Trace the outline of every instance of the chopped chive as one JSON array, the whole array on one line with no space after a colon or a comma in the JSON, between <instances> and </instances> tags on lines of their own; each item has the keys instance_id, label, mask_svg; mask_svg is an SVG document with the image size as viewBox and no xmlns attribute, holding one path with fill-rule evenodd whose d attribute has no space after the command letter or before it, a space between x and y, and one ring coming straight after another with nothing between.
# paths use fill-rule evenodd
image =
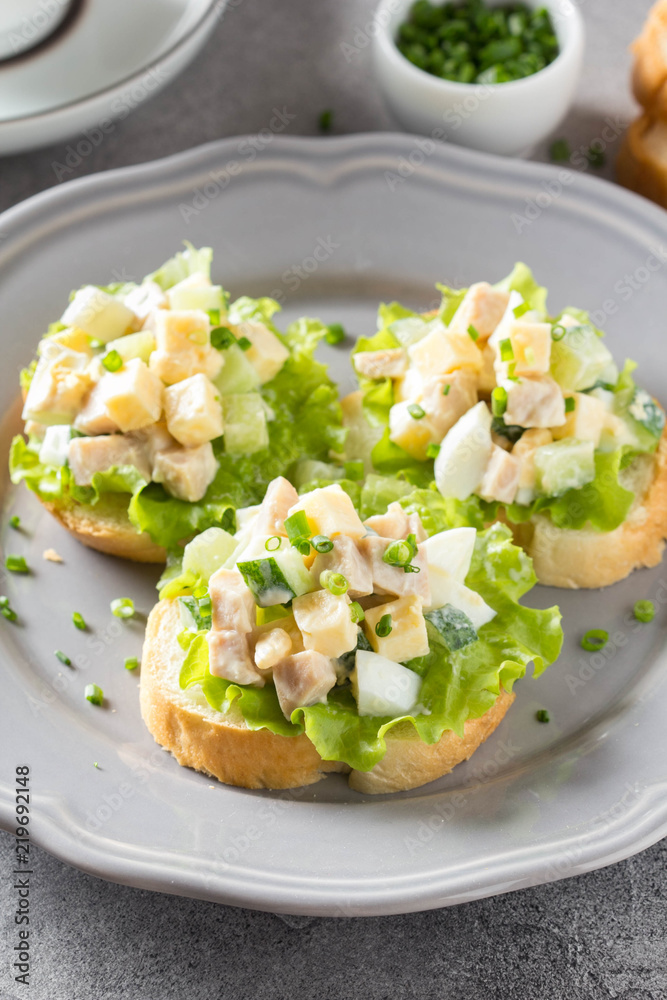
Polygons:
<instances>
[{"instance_id":1,"label":"chopped chive","mask_svg":"<svg viewBox=\"0 0 667 1000\"><path fill-rule=\"evenodd\" d=\"M358 624L363 621L365 617L365 613L362 607L358 602L355 601L350 604L350 611L351 619L353 623Z\"/></svg>"},{"instance_id":2,"label":"chopped chive","mask_svg":"<svg viewBox=\"0 0 667 1000\"><path fill-rule=\"evenodd\" d=\"M448 383L443 387L442 394L445 396L449 395L451 389L451 385L452 384Z\"/></svg>"},{"instance_id":3,"label":"chopped chive","mask_svg":"<svg viewBox=\"0 0 667 1000\"><path fill-rule=\"evenodd\" d=\"M384 614L375 626L375 632L378 637L383 638L388 636L391 632L393 627L391 614Z\"/></svg>"},{"instance_id":4,"label":"chopped chive","mask_svg":"<svg viewBox=\"0 0 667 1000\"><path fill-rule=\"evenodd\" d=\"M211 309L206 312L208 312L209 320L212 327L219 327L221 322L220 311L219 309Z\"/></svg>"},{"instance_id":5,"label":"chopped chive","mask_svg":"<svg viewBox=\"0 0 667 1000\"><path fill-rule=\"evenodd\" d=\"M282 540L279 536L275 535L268 539L265 543L265 549L268 551L276 551L281 548Z\"/></svg>"},{"instance_id":6,"label":"chopped chive","mask_svg":"<svg viewBox=\"0 0 667 1000\"><path fill-rule=\"evenodd\" d=\"M301 537L296 539L291 543L293 547L297 549L300 554L305 557L310 554L311 543L309 539L304 537Z\"/></svg>"},{"instance_id":7,"label":"chopped chive","mask_svg":"<svg viewBox=\"0 0 667 1000\"><path fill-rule=\"evenodd\" d=\"M235 335L229 328L222 326L218 326L211 331L210 338L210 342L212 347L218 350L225 350L237 342Z\"/></svg>"},{"instance_id":8,"label":"chopped chive","mask_svg":"<svg viewBox=\"0 0 667 1000\"><path fill-rule=\"evenodd\" d=\"M116 349L107 352L102 359L102 364L107 371L112 373L120 370L123 366L123 359Z\"/></svg>"},{"instance_id":9,"label":"chopped chive","mask_svg":"<svg viewBox=\"0 0 667 1000\"><path fill-rule=\"evenodd\" d=\"M127 619L132 618L135 612L134 603L131 598L119 598L113 600L110 605L111 612L116 617L123 619Z\"/></svg>"},{"instance_id":10,"label":"chopped chive","mask_svg":"<svg viewBox=\"0 0 667 1000\"><path fill-rule=\"evenodd\" d=\"M252 346L250 339L245 336L240 337L237 342L237 343L241 350L245 351L249 350Z\"/></svg>"},{"instance_id":11,"label":"chopped chive","mask_svg":"<svg viewBox=\"0 0 667 1000\"><path fill-rule=\"evenodd\" d=\"M419 571L419 569L410 565L417 552L416 536L412 533L404 540L399 540L390 543L386 548L382 558L386 564L403 568L405 572L412 572Z\"/></svg>"},{"instance_id":12,"label":"chopped chive","mask_svg":"<svg viewBox=\"0 0 667 1000\"><path fill-rule=\"evenodd\" d=\"M20 517L17 515L15 515L10 518L9 523L10 527L16 530L20 530Z\"/></svg>"},{"instance_id":13,"label":"chopped chive","mask_svg":"<svg viewBox=\"0 0 667 1000\"><path fill-rule=\"evenodd\" d=\"M514 352L510 338L506 338L501 340L499 345L500 355L501 362L511 362L514 358Z\"/></svg>"},{"instance_id":14,"label":"chopped chive","mask_svg":"<svg viewBox=\"0 0 667 1000\"><path fill-rule=\"evenodd\" d=\"M505 413L508 403L508 396L507 391L503 386L498 386L493 389L491 396L492 410L493 417L501 417Z\"/></svg>"},{"instance_id":15,"label":"chopped chive","mask_svg":"<svg viewBox=\"0 0 667 1000\"><path fill-rule=\"evenodd\" d=\"M286 518L284 522L284 526L288 539L292 542L298 539L311 537L311 530L305 512L300 510Z\"/></svg>"},{"instance_id":16,"label":"chopped chive","mask_svg":"<svg viewBox=\"0 0 667 1000\"><path fill-rule=\"evenodd\" d=\"M346 593L349 587L347 579L342 574L333 572L329 570L324 570L320 575L320 585L335 596L340 596Z\"/></svg>"},{"instance_id":17,"label":"chopped chive","mask_svg":"<svg viewBox=\"0 0 667 1000\"><path fill-rule=\"evenodd\" d=\"M559 324L555 324L552 328L551 334L552 340L557 341L562 340L566 333L566 329L563 325Z\"/></svg>"},{"instance_id":18,"label":"chopped chive","mask_svg":"<svg viewBox=\"0 0 667 1000\"><path fill-rule=\"evenodd\" d=\"M331 129L333 122L333 111L330 109L325 109L320 114L318 118L318 126L320 131L327 132Z\"/></svg>"},{"instance_id":19,"label":"chopped chive","mask_svg":"<svg viewBox=\"0 0 667 1000\"><path fill-rule=\"evenodd\" d=\"M9 606L9 599L7 596L3 595L1 596L0 597L0 607L4 607Z\"/></svg>"},{"instance_id":20,"label":"chopped chive","mask_svg":"<svg viewBox=\"0 0 667 1000\"><path fill-rule=\"evenodd\" d=\"M585 633L581 640L581 644L582 648L588 651L597 651L603 648L606 644L609 638L609 634L606 630L598 629L592 629Z\"/></svg>"},{"instance_id":21,"label":"chopped chive","mask_svg":"<svg viewBox=\"0 0 667 1000\"><path fill-rule=\"evenodd\" d=\"M473 341L477 341L480 335L474 325L470 324L467 329L467 332Z\"/></svg>"},{"instance_id":22,"label":"chopped chive","mask_svg":"<svg viewBox=\"0 0 667 1000\"><path fill-rule=\"evenodd\" d=\"M60 650L55 650L54 654L59 661L66 666L71 667L72 665L72 661L65 653Z\"/></svg>"},{"instance_id":23,"label":"chopped chive","mask_svg":"<svg viewBox=\"0 0 667 1000\"><path fill-rule=\"evenodd\" d=\"M570 159L571 153L571 149L567 140L563 138L553 141L549 151L550 159L554 162L564 162Z\"/></svg>"},{"instance_id":24,"label":"chopped chive","mask_svg":"<svg viewBox=\"0 0 667 1000\"><path fill-rule=\"evenodd\" d=\"M335 345L343 341L346 335L343 326L337 323L327 325L327 331L325 335L325 339L330 345Z\"/></svg>"},{"instance_id":25,"label":"chopped chive","mask_svg":"<svg viewBox=\"0 0 667 1000\"><path fill-rule=\"evenodd\" d=\"M570 396L565 398L565 412L570 413L574 411L576 407L576 403L574 397Z\"/></svg>"},{"instance_id":26,"label":"chopped chive","mask_svg":"<svg viewBox=\"0 0 667 1000\"><path fill-rule=\"evenodd\" d=\"M96 338L89 337L89 347L93 350L99 350L105 346L104 342Z\"/></svg>"},{"instance_id":27,"label":"chopped chive","mask_svg":"<svg viewBox=\"0 0 667 1000\"><path fill-rule=\"evenodd\" d=\"M84 697L93 704L98 706L102 705L104 698L103 690L96 684L87 684L84 690Z\"/></svg>"},{"instance_id":28,"label":"chopped chive","mask_svg":"<svg viewBox=\"0 0 667 1000\"><path fill-rule=\"evenodd\" d=\"M408 412L413 419L417 420L421 419L425 417L425 410L418 404L410 404L407 408Z\"/></svg>"},{"instance_id":29,"label":"chopped chive","mask_svg":"<svg viewBox=\"0 0 667 1000\"><path fill-rule=\"evenodd\" d=\"M548 711L544 709L541 709L536 712L536 720L541 723L550 723L550 717Z\"/></svg>"},{"instance_id":30,"label":"chopped chive","mask_svg":"<svg viewBox=\"0 0 667 1000\"><path fill-rule=\"evenodd\" d=\"M333 550L334 544L330 538L324 535L318 535L313 537L311 543L314 549L319 553L327 553Z\"/></svg>"},{"instance_id":31,"label":"chopped chive","mask_svg":"<svg viewBox=\"0 0 667 1000\"><path fill-rule=\"evenodd\" d=\"M72 620L75 627L80 630L86 630L87 625L83 617L80 613L76 611L72 613Z\"/></svg>"},{"instance_id":32,"label":"chopped chive","mask_svg":"<svg viewBox=\"0 0 667 1000\"><path fill-rule=\"evenodd\" d=\"M648 600L640 600L635 603L633 610L633 613L636 620L646 623L652 621L655 615L655 607L652 601Z\"/></svg>"},{"instance_id":33,"label":"chopped chive","mask_svg":"<svg viewBox=\"0 0 667 1000\"><path fill-rule=\"evenodd\" d=\"M204 616L210 616L212 612L212 604L211 597L207 595L198 599L198 606L200 613Z\"/></svg>"},{"instance_id":34,"label":"chopped chive","mask_svg":"<svg viewBox=\"0 0 667 1000\"><path fill-rule=\"evenodd\" d=\"M139 665L139 661L137 657L129 657L124 659L124 666L126 670L132 671L136 669Z\"/></svg>"},{"instance_id":35,"label":"chopped chive","mask_svg":"<svg viewBox=\"0 0 667 1000\"><path fill-rule=\"evenodd\" d=\"M8 555L5 560L5 568L11 572L21 573L25 574L31 572L24 557L15 555Z\"/></svg>"},{"instance_id":36,"label":"chopped chive","mask_svg":"<svg viewBox=\"0 0 667 1000\"><path fill-rule=\"evenodd\" d=\"M514 308L513 311L515 318L520 318L528 312L530 309L529 303L523 302Z\"/></svg>"},{"instance_id":37,"label":"chopped chive","mask_svg":"<svg viewBox=\"0 0 667 1000\"><path fill-rule=\"evenodd\" d=\"M439 453L442 445L432 443L428 445L426 450L427 458L435 459Z\"/></svg>"},{"instance_id":38,"label":"chopped chive","mask_svg":"<svg viewBox=\"0 0 667 1000\"><path fill-rule=\"evenodd\" d=\"M363 460L352 460L344 463L344 467L345 477L353 481L359 481L363 479L365 470Z\"/></svg>"},{"instance_id":39,"label":"chopped chive","mask_svg":"<svg viewBox=\"0 0 667 1000\"><path fill-rule=\"evenodd\" d=\"M96 760L94 763L93 761L93 766L97 769L99 769L99 764Z\"/></svg>"},{"instance_id":40,"label":"chopped chive","mask_svg":"<svg viewBox=\"0 0 667 1000\"><path fill-rule=\"evenodd\" d=\"M589 163L593 168L598 169L603 167L606 162L606 157L603 151L592 146L588 150L586 155Z\"/></svg>"},{"instance_id":41,"label":"chopped chive","mask_svg":"<svg viewBox=\"0 0 667 1000\"><path fill-rule=\"evenodd\" d=\"M6 619L13 622L17 620L17 613L7 604L0 606L0 614Z\"/></svg>"}]
</instances>

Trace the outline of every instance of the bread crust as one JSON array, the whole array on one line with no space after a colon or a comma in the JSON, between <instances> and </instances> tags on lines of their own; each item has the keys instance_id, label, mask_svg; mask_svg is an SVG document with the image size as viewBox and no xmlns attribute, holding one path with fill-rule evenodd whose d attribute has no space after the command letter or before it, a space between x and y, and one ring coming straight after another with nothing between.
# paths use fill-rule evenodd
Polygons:
<instances>
[{"instance_id":1,"label":"bread crust","mask_svg":"<svg viewBox=\"0 0 667 1000\"><path fill-rule=\"evenodd\" d=\"M350 773L350 787L367 794L399 791L417 787L448 773L455 765L468 758L499 724L514 697L503 691L489 711L482 718L466 721L464 737L460 737L448 730L437 744L429 746L419 739L411 726L399 736L388 734L386 757L370 772L354 771L340 761L323 761L305 734L294 737L283 737L264 730L250 731L239 714L224 715L211 709L202 698L180 690L178 680L183 653L176 639L181 627L176 600L162 600L150 613L142 657L140 695L142 718L157 742L173 754L179 764L201 771L227 784L250 788L284 789L312 784L331 772Z\"/></svg>"},{"instance_id":2,"label":"bread crust","mask_svg":"<svg viewBox=\"0 0 667 1000\"><path fill-rule=\"evenodd\" d=\"M663 207L667 207L667 149L664 159L656 156L648 137L654 125L654 121L649 114L642 114L630 124L621 147L616 163L616 174L618 182L629 189L655 202Z\"/></svg>"},{"instance_id":3,"label":"bread crust","mask_svg":"<svg viewBox=\"0 0 667 1000\"><path fill-rule=\"evenodd\" d=\"M546 515L539 515L522 525L510 525L516 541L533 560L535 572L541 584L572 589L605 587L624 579L635 569L655 566L661 561L667 536L667 426L663 432L654 462L653 476L644 497L632 508L626 521L612 532L601 532L591 529L569 530L556 527Z\"/></svg>"},{"instance_id":4,"label":"bread crust","mask_svg":"<svg viewBox=\"0 0 667 1000\"><path fill-rule=\"evenodd\" d=\"M131 524L128 518L126 509L120 504L116 506L111 502L92 508L81 505L64 506L38 498L44 507L81 543L98 551L138 562L160 564L166 562L166 550L152 541L147 532L138 532Z\"/></svg>"}]
</instances>

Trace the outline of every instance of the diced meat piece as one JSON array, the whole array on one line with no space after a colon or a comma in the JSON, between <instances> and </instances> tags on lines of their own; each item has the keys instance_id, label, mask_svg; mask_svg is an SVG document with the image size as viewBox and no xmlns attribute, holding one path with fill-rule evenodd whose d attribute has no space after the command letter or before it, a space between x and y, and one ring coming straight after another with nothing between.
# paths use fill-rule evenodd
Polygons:
<instances>
[{"instance_id":1,"label":"diced meat piece","mask_svg":"<svg viewBox=\"0 0 667 1000\"><path fill-rule=\"evenodd\" d=\"M450 324L450 329L460 333L467 333L468 327L472 325L479 335L479 340L484 341L492 334L502 318L508 305L510 296L508 292L495 290L488 282L480 282L470 286L456 312Z\"/></svg>"},{"instance_id":2,"label":"diced meat piece","mask_svg":"<svg viewBox=\"0 0 667 1000\"><path fill-rule=\"evenodd\" d=\"M164 389L164 400L165 414L168 430L178 442L187 447L195 447L219 437L223 432L222 410L217 390L211 381L203 374L196 374Z\"/></svg>"},{"instance_id":3,"label":"diced meat piece","mask_svg":"<svg viewBox=\"0 0 667 1000\"><path fill-rule=\"evenodd\" d=\"M608 423L609 413L601 400L586 393L575 392L571 397L574 401L574 408L571 412L566 414L565 422L562 426L553 428L553 438L557 440L567 437L573 437L579 440L591 440L597 449L604 428Z\"/></svg>"},{"instance_id":4,"label":"diced meat piece","mask_svg":"<svg viewBox=\"0 0 667 1000\"><path fill-rule=\"evenodd\" d=\"M504 419L506 424L529 428L533 427L542 428L556 427L565 423L565 407L564 400L560 387L550 376L532 377L527 376L517 381L508 381L505 385L508 398Z\"/></svg>"},{"instance_id":5,"label":"diced meat piece","mask_svg":"<svg viewBox=\"0 0 667 1000\"><path fill-rule=\"evenodd\" d=\"M355 648L357 643L357 626L352 620L350 610L350 602L346 595L334 595L324 588L293 599L292 606L295 620L302 634L305 650L314 650L326 656L335 658Z\"/></svg>"},{"instance_id":6,"label":"diced meat piece","mask_svg":"<svg viewBox=\"0 0 667 1000\"><path fill-rule=\"evenodd\" d=\"M75 437L69 442L68 457L69 464L76 485L86 486L91 484L93 476L96 472L105 472L113 467L134 466L148 482L151 478L151 470L144 448L136 442L129 440L123 435L110 435L95 437Z\"/></svg>"},{"instance_id":7,"label":"diced meat piece","mask_svg":"<svg viewBox=\"0 0 667 1000\"><path fill-rule=\"evenodd\" d=\"M263 633L256 641L254 653L255 663L258 669L263 671L272 669L279 661L286 658L292 652L292 640L288 632L281 628L273 628L270 632Z\"/></svg>"},{"instance_id":8,"label":"diced meat piece","mask_svg":"<svg viewBox=\"0 0 667 1000\"><path fill-rule=\"evenodd\" d=\"M40 440L40 441L44 439L46 432L46 425L30 420L26 422L24 429L25 434L30 438L34 438Z\"/></svg>"},{"instance_id":9,"label":"diced meat piece","mask_svg":"<svg viewBox=\"0 0 667 1000\"><path fill-rule=\"evenodd\" d=\"M269 485L259 509L257 518L253 526L253 534L269 536L280 535L285 535L284 522L293 506L299 502L299 496L296 490L288 480L281 476L273 480Z\"/></svg>"},{"instance_id":10,"label":"diced meat piece","mask_svg":"<svg viewBox=\"0 0 667 1000\"><path fill-rule=\"evenodd\" d=\"M407 356L404 348L395 348L360 352L352 356L353 364L357 373L362 376L370 379L391 378L397 378L404 374L407 368Z\"/></svg>"},{"instance_id":11,"label":"diced meat piece","mask_svg":"<svg viewBox=\"0 0 667 1000\"><path fill-rule=\"evenodd\" d=\"M517 376L546 374L549 370L552 338L551 333L551 327L549 323L516 321L509 327L509 336L514 357L515 372Z\"/></svg>"},{"instance_id":12,"label":"diced meat piece","mask_svg":"<svg viewBox=\"0 0 667 1000\"><path fill-rule=\"evenodd\" d=\"M161 416L163 387L160 380L141 359L134 358L123 366L119 371L105 375L98 384L101 388L108 416L123 432L140 429L156 422Z\"/></svg>"},{"instance_id":13,"label":"diced meat piece","mask_svg":"<svg viewBox=\"0 0 667 1000\"><path fill-rule=\"evenodd\" d=\"M494 365L496 356L494 348L487 342L482 348L482 367L478 375L477 387L478 393L488 397L496 386L496 373Z\"/></svg>"},{"instance_id":14,"label":"diced meat piece","mask_svg":"<svg viewBox=\"0 0 667 1000\"><path fill-rule=\"evenodd\" d=\"M186 448L178 446L156 453L153 467L153 480L162 483L167 491L176 498L192 502L202 499L208 487L215 477L218 467L211 444L208 442L195 448Z\"/></svg>"},{"instance_id":15,"label":"diced meat piece","mask_svg":"<svg viewBox=\"0 0 667 1000\"><path fill-rule=\"evenodd\" d=\"M385 539L405 539L411 533L415 534L417 542L425 540L427 536L422 524L421 519L417 513L407 514L399 502L391 502L385 514L372 516L365 521L366 526Z\"/></svg>"},{"instance_id":16,"label":"diced meat piece","mask_svg":"<svg viewBox=\"0 0 667 1000\"><path fill-rule=\"evenodd\" d=\"M219 568L209 579L209 593L211 600L212 620L213 628L220 630L232 630L242 633L249 633L255 628L256 616L256 605L253 595L239 571L235 569Z\"/></svg>"},{"instance_id":17,"label":"diced meat piece","mask_svg":"<svg viewBox=\"0 0 667 1000\"><path fill-rule=\"evenodd\" d=\"M466 369L478 374L482 368L482 356L480 348L467 332L460 333L447 330L442 326L436 326L428 335L407 349L411 362L416 366L424 378L439 374L446 374L461 369Z\"/></svg>"},{"instance_id":18,"label":"diced meat piece","mask_svg":"<svg viewBox=\"0 0 667 1000\"><path fill-rule=\"evenodd\" d=\"M301 496L298 502L289 511L290 515L301 509L305 512L313 535L321 534L333 539L339 535L347 535L354 539L361 539L367 530L361 521L348 494L337 483L329 486L316 489Z\"/></svg>"},{"instance_id":19,"label":"diced meat piece","mask_svg":"<svg viewBox=\"0 0 667 1000\"><path fill-rule=\"evenodd\" d=\"M389 543L385 538L370 535L359 541L359 548L362 554L368 561L371 568L374 590L377 594L393 594L399 597L414 594L421 597L425 604L430 601L430 591L426 556L422 545L418 545L418 551L412 563L419 568L419 572L405 572L402 567L391 565L382 560Z\"/></svg>"},{"instance_id":20,"label":"diced meat piece","mask_svg":"<svg viewBox=\"0 0 667 1000\"><path fill-rule=\"evenodd\" d=\"M345 535L341 535L333 539L333 548L330 552L318 554L312 566L312 572L315 580L319 580L321 572L328 571L344 575L349 584L348 595L353 599L370 595L373 591L373 585L370 567L359 551L353 539Z\"/></svg>"},{"instance_id":21,"label":"diced meat piece","mask_svg":"<svg viewBox=\"0 0 667 1000\"><path fill-rule=\"evenodd\" d=\"M403 401L394 404L389 411L389 436L390 440L416 459L422 461L426 460L428 445L440 441L435 425L422 409L417 411L415 416L414 405L421 406L407 401Z\"/></svg>"},{"instance_id":22,"label":"diced meat piece","mask_svg":"<svg viewBox=\"0 0 667 1000\"><path fill-rule=\"evenodd\" d=\"M314 650L308 650L291 655L273 666L273 677L279 702L284 715L289 720L294 709L326 701L327 694L336 684L336 673L331 659Z\"/></svg>"},{"instance_id":23,"label":"diced meat piece","mask_svg":"<svg viewBox=\"0 0 667 1000\"><path fill-rule=\"evenodd\" d=\"M221 353L210 346L210 326L208 314L201 310L178 311L159 309L155 314L154 329L157 349L150 356L150 369L168 386L197 374L201 374L213 379L222 368L223 360Z\"/></svg>"},{"instance_id":24,"label":"diced meat piece","mask_svg":"<svg viewBox=\"0 0 667 1000\"><path fill-rule=\"evenodd\" d=\"M91 389L81 410L74 421L73 425L75 429L85 434L94 436L113 433L120 429L116 423L109 415L106 404L106 390L109 384L102 378Z\"/></svg>"},{"instance_id":25,"label":"diced meat piece","mask_svg":"<svg viewBox=\"0 0 667 1000\"><path fill-rule=\"evenodd\" d=\"M239 339L246 337L252 345L245 353L246 358L254 366L262 385L275 377L282 368L289 355L289 351L275 334L262 323L254 321L243 321L235 325L233 331Z\"/></svg>"},{"instance_id":26,"label":"diced meat piece","mask_svg":"<svg viewBox=\"0 0 667 1000\"><path fill-rule=\"evenodd\" d=\"M467 371L459 371L451 374L436 376L428 379L425 384L421 401L421 405L436 433L439 442L461 417L478 402L476 375Z\"/></svg>"},{"instance_id":27,"label":"diced meat piece","mask_svg":"<svg viewBox=\"0 0 667 1000\"><path fill-rule=\"evenodd\" d=\"M518 459L508 452L494 444L489 461L477 491L484 500L510 504L514 501L519 484L520 466Z\"/></svg>"},{"instance_id":28,"label":"diced meat piece","mask_svg":"<svg viewBox=\"0 0 667 1000\"><path fill-rule=\"evenodd\" d=\"M423 615L421 598L411 595L365 610L364 630L375 652L395 662L403 663L411 659L427 655L429 651L429 646L425 620ZM391 615L391 632L383 637L376 635L375 627L386 614Z\"/></svg>"},{"instance_id":29,"label":"diced meat piece","mask_svg":"<svg viewBox=\"0 0 667 1000\"><path fill-rule=\"evenodd\" d=\"M552 442L554 438L548 429L539 429L535 428L526 431L514 445L511 453L519 462L519 489L534 489L536 481L536 472L534 464L534 454L537 449Z\"/></svg>"},{"instance_id":30,"label":"diced meat piece","mask_svg":"<svg viewBox=\"0 0 667 1000\"><path fill-rule=\"evenodd\" d=\"M89 361L87 355L58 346L40 357L25 399L22 415L23 421L34 420L44 424L72 423L92 383L87 368Z\"/></svg>"},{"instance_id":31,"label":"diced meat piece","mask_svg":"<svg viewBox=\"0 0 667 1000\"><path fill-rule=\"evenodd\" d=\"M206 636L209 649L209 669L211 674L237 684L263 687L265 682L263 677L259 674L250 657L247 638L244 634L230 630L212 630Z\"/></svg>"},{"instance_id":32,"label":"diced meat piece","mask_svg":"<svg viewBox=\"0 0 667 1000\"><path fill-rule=\"evenodd\" d=\"M151 465L153 465L157 454L161 452L177 446L177 442L168 431L165 422L157 422L156 423L138 431L131 432L129 436L144 445Z\"/></svg>"},{"instance_id":33,"label":"diced meat piece","mask_svg":"<svg viewBox=\"0 0 667 1000\"><path fill-rule=\"evenodd\" d=\"M424 390L425 380L421 372L416 367L410 366L404 376L396 380L394 384L394 398L396 402L406 401L411 402L420 402Z\"/></svg>"}]
</instances>

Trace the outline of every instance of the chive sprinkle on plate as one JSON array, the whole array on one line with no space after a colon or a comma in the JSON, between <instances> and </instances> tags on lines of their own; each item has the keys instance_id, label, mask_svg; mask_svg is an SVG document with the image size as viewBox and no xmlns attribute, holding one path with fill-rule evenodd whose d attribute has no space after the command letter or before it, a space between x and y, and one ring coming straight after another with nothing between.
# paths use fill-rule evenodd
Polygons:
<instances>
[{"instance_id":1,"label":"chive sprinkle on plate","mask_svg":"<svg viewBox=\"0 0 667 1000\"><path fill-rule=\"evenodd\" d=\"M551 63L559 54L559 44L549 12L543 7L533 8L522 2L488 6L481 0L463 0L459 3L450 2L438 4L425 0L417 0L410 9L409 18L399 26L396 42L398 49L413 65L435 76L460 83L495 84L513 81L533 75Z\"/></svg>"}]
</instances>

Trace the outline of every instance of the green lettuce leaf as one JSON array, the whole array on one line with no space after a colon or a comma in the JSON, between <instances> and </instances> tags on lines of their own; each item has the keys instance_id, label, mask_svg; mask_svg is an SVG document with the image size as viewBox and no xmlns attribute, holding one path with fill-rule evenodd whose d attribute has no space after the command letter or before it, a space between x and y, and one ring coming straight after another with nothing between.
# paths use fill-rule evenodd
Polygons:
<instances>
[{"instance_id":1,"label":"green lettuce leaf","mask_svg":"<svg viewBox=\"0 0 667 1000\"><path fill-rule=\"evenodd\" d=\"M518 292L530 308L546 315L547 311L547 289L543 286L538 285L533 276L531 269L525 263L517 262L509 275L494 286L497 290Z\"/></svg>"},{"instance_id":2,"label":"green lettuce leaf","mask_svg":"<svg viewBox=\"0 0 667 1000\"><path fill-rule=\"evenodd\" d=\"M439 309L439 315L442 321L445 325L449 325L468 290L467 288L457 289L453 289L437 282L436 287L442 294L442 300Z\"/></svg>"},{"instance_id":3,"label":"green lettuce leaf","mask_svg":"<svg viewBox=\"0 0 667 1000\"><path fill-rule=\"evenodd\" d=\"M159 285L165 291L194 273L200 272L210 279L211 266L213 254L212 248L208 247L197 249L188 241L184 241L186 249L177 253L153 273L146 276L145 281L151 280Z\"/></svg>"}]
</instances>

